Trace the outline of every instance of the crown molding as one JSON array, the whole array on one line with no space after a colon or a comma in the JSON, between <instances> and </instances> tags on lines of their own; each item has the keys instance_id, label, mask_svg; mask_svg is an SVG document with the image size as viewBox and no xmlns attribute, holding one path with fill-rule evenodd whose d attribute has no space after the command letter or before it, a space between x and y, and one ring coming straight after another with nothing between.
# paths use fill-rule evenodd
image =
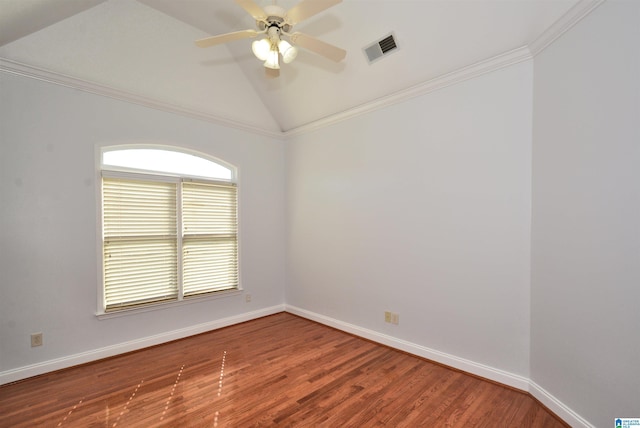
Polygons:
<instances>
[{"instance_id":1,"label":"crown molding","mask_svg":"<svg viewBox=\"0 0 640 428\"><path fill-rule=\"evenodd\" d=\"M529 45L531 52L534 57L540 53L566 32L588 15L599 6L607 0L581 0L549 27Z\"/></svg>"},{"instance_id":2,"label":"crown molding","mask_svg":"<svg viewBox=\"0 0 640 428\"><path fill-rule=\"evenodd\" d=\"M285 139L310 132L426 94L512 65L532 59L599 6L607 0L581 0L538 37L532 43L462 68L392 94L286 131L272 131L213 115L145 97L129 92L94 83L0 57L0 71L6 72L55 84L180 115L272 138Z\"/></svg>"},{"instance_id":3,"label":"crown molding","mask_svg":"<svg viewBox=\"0 0 640 428\"><path fill-rule=\"evenodd\" d=\"M287 131L270 131L222 118L144 97L128 92L97 84L62 74L50 71L4 58L0 58L0 70L10 73L43 81L152 108L218 124L224 126L274 138L287 138L316 130L327 126L426 94L460 82L522 62L533 58L528 47L524 46L443 75L406 89L347 110Z\"/></svg>"},{"instance_id":4,"label":"crown molding","mask_svg":"<svg viewBox=\"0 0 640 428\"><path fill-rule=\"evenodd\" d=\"M194 110L142 96L129 92L98 84L48 70L0 57L0 71L34 79L86 92L136 104L150 108L180 115L217 124L223 126L274 138L282 138L282 131L271 131L232 120Z\"/></svg>"},{"instance_id":5,"label":"crown molding","mask_svg":"<svg viewBox=\"0 0 640 428\"><path fill-rule=\"evenodd\" d=\"M403 102L412 98L424 95L429 93L512 65L532 59L532 55L527 45L462 68L392 94L352 108L347 110L310 123L287 131L282 134L286 137L290 137L312 131L361 115L380 109Z\"/></svg>"},{"instance_id":6,"label":"crown molding","mask_svg":"<svg viewBox=\"0 0 640 428\"><path fill-rule=\"evenodd\" d=\"M423 95L461 82L514 64L532 59L553 43L557 39L607 0L581 0L570 9L531 43L524 46L438 77L385 97L381 98L287 131L282 134L286 137L290 137L313 131L345 120L405 101L411 98Z\"/></svg>"}]
</instances>

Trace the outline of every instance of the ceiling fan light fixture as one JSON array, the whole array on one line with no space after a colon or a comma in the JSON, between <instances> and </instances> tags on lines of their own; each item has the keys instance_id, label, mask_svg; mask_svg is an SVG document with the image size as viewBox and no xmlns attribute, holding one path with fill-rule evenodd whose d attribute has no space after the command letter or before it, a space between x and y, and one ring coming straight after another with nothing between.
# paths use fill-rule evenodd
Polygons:
<instances>
[{"instance_id":1,"label":"ceiling fan light fixture","mask_svg":"<svg viewBox=\"0 0 640 428\"><path fill-rule=\"evenodd\" d=\"M279 52L276 48L275 50L271 49L268 53L267 57L264 63L264 67L276 70L280 69L279 62Z\"/></svg>"},{"instance_id":2,"label":"ceiling fan light fixture","mask_svg":"<svg viewBox=\"0 0 640 428\"><path fill-rule=\"evenodd\" d=\"M255 56L259 59L263 61L267 60L269 54L271 50L271 43L266 39L260 39L262 40L257 40L252 43L252 50Z\"/></svg>"},{"instance_id":3,"label":"ceiling fan light fixture","mask_svg":"<svg viewBox=\"0 0 640 428\"><path fill-rule=\"evenodd\" d=\"M281 39L278 45L278 48L283 58L283 62L288 64L293 61L296 57L298 52L297 48L296 48L286 41Z\"/></svg>"},{"instance_id":4,"label":"ceiling fan light fixture","mask_svg":"<svg viewBox=\"0 0 640 428\"><path fill-rule=\"evenodd\" d=\"M291 33L294 26L300 22L318 14L330 7L342 2L342 0L300 0L297 4L287 11L276 4L277 0L273 0L273 5L262 7L254 0L236 0L234 1L255 19L257 30L249 29L204 38L194 41L198 47L207 47L249 38L262 37L252 43L252 52L269 69L279 70L281 60L286 64L291 63L298 55L298 46L331 60L338 62L344 59L347 51L300 32ZM290 42L281 39L282 35L287 36Z\"/></svg>"}]
</instances>

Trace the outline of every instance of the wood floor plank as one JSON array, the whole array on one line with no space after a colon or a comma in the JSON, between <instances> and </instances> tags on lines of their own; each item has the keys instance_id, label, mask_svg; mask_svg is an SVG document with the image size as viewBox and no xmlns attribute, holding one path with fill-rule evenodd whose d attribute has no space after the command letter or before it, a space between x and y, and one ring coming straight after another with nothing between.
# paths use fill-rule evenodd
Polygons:
<instances>
[{"instance_id":1,"label":"wood floor plank","mask_svg":"<svg viewBox=\"0 0 640 428\"><path fill-rule=\"evenodd\" d=\"M0 387L0 427L208 427L377 427L542 427L555 428L568 426L552 414L529 395L339 331L287 313L282 313L143 350L40 376Z\"/></svg>"}]
</instances>

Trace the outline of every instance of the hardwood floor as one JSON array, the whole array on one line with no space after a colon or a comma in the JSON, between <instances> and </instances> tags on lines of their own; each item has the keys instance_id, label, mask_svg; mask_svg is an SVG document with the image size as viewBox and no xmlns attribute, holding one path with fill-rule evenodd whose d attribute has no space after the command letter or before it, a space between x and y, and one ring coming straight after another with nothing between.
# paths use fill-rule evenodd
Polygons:
<instances>
[{"instance_id":1,"label":"hardwood floor","mask_svg":"<svg viewBox=\"0 0 640 428\"><path fill-rule=\"evenodd\" d=\"M257 426L314 427L563 427L567 426L528 395L350 335L287 313L282 313L136 352L18 382L0 387L0 427L248 427Z\"/></svg>"}]
</instances>

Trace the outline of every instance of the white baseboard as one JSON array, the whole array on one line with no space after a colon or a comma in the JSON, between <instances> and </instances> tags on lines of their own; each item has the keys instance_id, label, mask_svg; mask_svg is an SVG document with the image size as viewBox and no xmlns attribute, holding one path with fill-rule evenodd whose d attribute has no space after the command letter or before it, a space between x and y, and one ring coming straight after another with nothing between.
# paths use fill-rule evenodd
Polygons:
<instances>
[{"instance_id":1,"label":"white baseboard","mask_svg":"<svg viewBox=\"0 0 640 428\"><path fill-rule=\"evenodd\" d=\"M574 428L595 428L595 427L543 388L528 378L439 351L322 315L290 305L283 304L270 307L180 329L64 357L6 371L0 373L0 385L21 380L34 376L106 358L210 331L285 311L390 347L446 365L529 393L540 402Z\"/></svg>"},{"instance_id":2,"label":"white baseboard","mask_svg":"<svg viewBox=\"0 0 640 428\"><path fill-rule=\"evenodd\" d=\"M270 307L217 320L159 334L80 353L60 358L5 371L0 373L0 385L28 378L34 376L98 360L187 337L221 328L284 311L286 305L278 305Z\"/></svg>"},{"instance_id":3,"label":"white baseboard","mask_svg":"<svg viewBox=\"0 0 640 428\"><path fill-rule=\"evenodd\" d=\"M572 427L577 428L596 428L596 427L583 418L559 400L533 381L529 380L530 387L529 390L530 394L550 410L561 418Z\"/></svg>"},{"instance_id":4,"label":"white baseboard","mask_svg":"<svg viewBox=\"0 0 640 428\"><path fill-rule=\"evenodd\" d=\"M534 382L525 377L462 358L377 332L290 305L285 305L285 310L288 312L381 344L449 366L529 393L568 424L575 428L596 428L560 401Z\"/></svg>"}]
</instances>

